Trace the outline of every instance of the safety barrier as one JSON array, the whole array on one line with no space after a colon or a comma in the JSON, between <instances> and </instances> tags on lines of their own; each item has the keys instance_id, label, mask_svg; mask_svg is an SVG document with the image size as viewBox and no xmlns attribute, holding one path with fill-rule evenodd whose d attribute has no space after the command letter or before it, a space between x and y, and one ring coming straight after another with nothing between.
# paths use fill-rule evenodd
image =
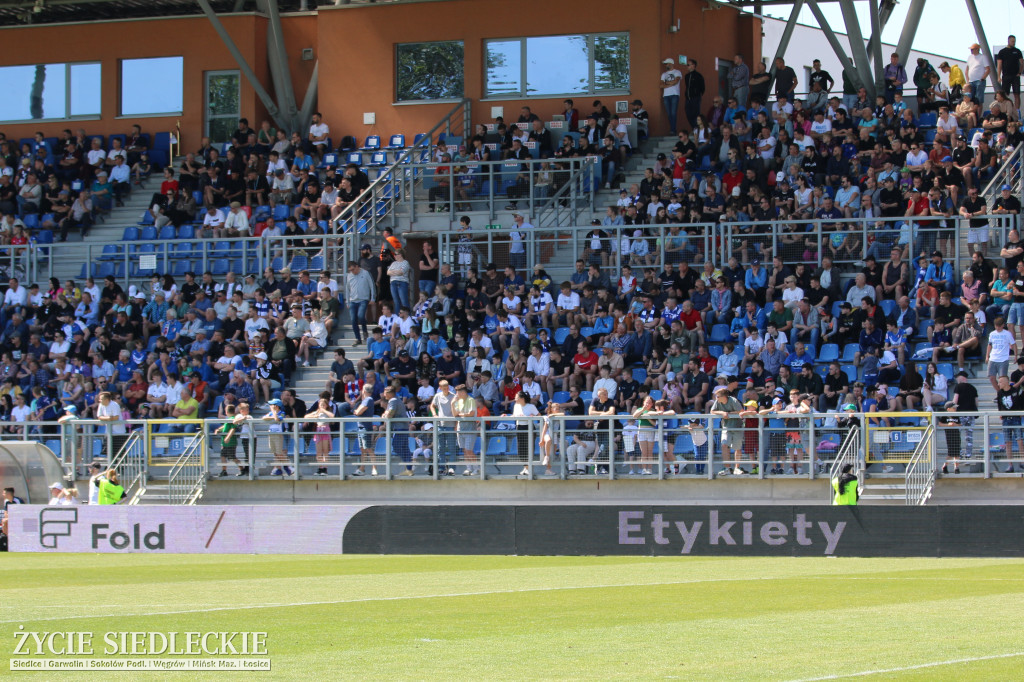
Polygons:
<instances>
[{"instance_id":1,"label":"safety barrier","mask_svg":"<svg viewBox=\"0 0 1024 682\"><path fill-rule=\"evenodd\" d=\"M500 477L617 479L632 474L640 478L692 477L711 479L739 468L749 477L762 479L775 475L830 479L842 462L863 462L870 476L904 476L909 466L920 472L939 469L944 461L955 461L965 476L993 477L1018 474L1024 466L1024 439L1017 421L1024 413L852 413L866 426L858 431L839 426L833 413L774 413L744 417L740 427L723 429L719 418L701 414L645 415L641 424L625 413L612 416L555 415L530 417L498 416L467 418L412 417L404 421L347 417L325 420L286 419L280 437L271 437L263 420L255 418L242 428L235 458L226 461L231 479L243 466L247 480L293 471L298 479L317 473L333 478L379 477L389 479L416 476L437 479L452 474L480 479ZM220 434L214 433L226 420L212 419L150 424L138 422L124 446L118 440L116 462L141 462L148 479L166 480L187 464L216 472L221 456ZM79 450L70 443L100 422L82 420L65 424L60 454L67 470L83 471L92 456L77 459ZM900 433L899 443L909 443L908 433L921 434L911 448L895 447L879 452L871 441L873 433ZM53 423L25 423L30 439L36 429ZM183 485L195 487L195 479L183 474ZM327 424L329 430L317 433L316 424ZM723 431L732 433L723 444Z\"/></svg>"}]
</instances>

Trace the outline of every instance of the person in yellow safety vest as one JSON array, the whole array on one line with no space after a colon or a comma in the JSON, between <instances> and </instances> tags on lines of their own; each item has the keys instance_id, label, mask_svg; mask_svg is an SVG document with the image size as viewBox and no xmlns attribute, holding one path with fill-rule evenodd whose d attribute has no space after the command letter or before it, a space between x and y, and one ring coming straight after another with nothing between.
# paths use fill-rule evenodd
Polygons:
<instances>
[{"instance_id":1,"label":"person in yellow safety vest","mask_svg":"<svg viewBox=\"0 0 1024 682\"><path fill-rule=\"evenodd\" d=\"M115 469L111 468L106 471L103 478L100 478L98 482L98 504L103 505L110 505L117 504L120 500L126 496L124 488L119 483L117 473Z\"/></svg>"},{"instance_id":2,"label":"person in yellow safety vest","mask_svg":"<svg viewBox=\"0 0 1024 682\"><path fill-rule=\"evenodd\" d=\"M840 475L832 479L831 483L834 491L833 505L857 505L859 496L858 483L858 479L856 475L852 473L853 469L853 464L846 464L843 467Z\"/></svg>"}]
</instances>

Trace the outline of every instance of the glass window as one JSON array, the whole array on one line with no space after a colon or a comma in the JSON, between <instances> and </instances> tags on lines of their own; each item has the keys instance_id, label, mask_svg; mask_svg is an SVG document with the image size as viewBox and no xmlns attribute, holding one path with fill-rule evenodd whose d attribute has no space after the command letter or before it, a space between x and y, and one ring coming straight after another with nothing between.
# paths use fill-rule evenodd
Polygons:
<instances>
[{"instance_id":1,"label":"glass window","mask_svg":"<svg viewBox=\"0 0 1024 682\"><path fill-rule=\"evenodd\" d=\"M120 116L181 113L183 106L183 57L166 57L160 58L121 60L120 65Z\"/></svg>"},{"instance_id":2,"label":"glass window","mask_svg":"<svg viewBox=\"0 0 1024 682\"><path fill-rule=\"evenodd\" d=\"M486 57L487 79L486 93L490 96L501 95L520 95L522 90L522 41L517 39L510 41L486 41Z\"/></svg>"},{"instance_id":3,"label":"glass window","mask_svg":"<svg viewBox=\"0 0 1024 682\"><path fill-rule=\"evenodd\" d=\"M486 97L514 96L551 96L613 92L629 92L629 35L624 34L595 34L533 37L517 39L490 40L485 42L486 68Z\"/></svg>"},{"instance_id":4,"label":"glass window","mask_svg":"<svg viewBox=\"0 0 1024 682\"><path fill-rule=\"evenodd\" d=\"M66 119L73 117L90 117L99 116L101 112L101 65L97 63L71 64L62 63L0 67L0 91L6 95L0 98L0 121L20 121Z\"/></svg>"},{"instance_id":5,"label":"glass window","mask_svg":"<svg viewBox=\"0 0 1024 682\"><path fill-rule=\"evenodd\" d=\"M464 45L462 41L447 41L443 42L404 44L396 45L396 102L447 99L462 99L464 92Z\"/></svg>"}]
</instances>

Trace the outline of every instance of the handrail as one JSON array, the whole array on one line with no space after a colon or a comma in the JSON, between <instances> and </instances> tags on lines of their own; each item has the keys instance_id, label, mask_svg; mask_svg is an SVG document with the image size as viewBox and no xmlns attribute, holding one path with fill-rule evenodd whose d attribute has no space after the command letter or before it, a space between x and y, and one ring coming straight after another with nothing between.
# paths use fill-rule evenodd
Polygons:
<instances>
[{"instance_id":1,"label":"handrail","mask_svg":"<svg viewBox=\"0 0 1024 682\"><path fill-rule=\"evenodd\" d=\"M187 505L194 504L202 495L205 488L206 474L203 455L206 441L206 430L204 427L192 438L172 467L168 479L168 500L170 504L178 504Z\"/></svg>"},{"instance_id":2,"label":"handrail","mask_svg":"<svg viewBox=\"0 0 1024 682\"><path fill-rule=\"evenodd\" d=\"M853 426L847 433L833 462L829 472L828 481L828 498L831 502L833 497L832 480L839 475L846 464L853 464L860 483L863 476L863 468L860 457L861 430L859 426Z\"/></svg>"},{"instance_id":3,"label":"handrail","mask_svg":"<svg viewBox=\"0 0 1024 682\"><path fill-rule=\"evenodd\" d=\"M123 485L128 505L135 505L146 492L146 468L145 445L142 441L143 431L134 431L128 437L117 454L112 458L108 468L116 469ZM136 452L136 446L141 446L142 452Z\"/></svg>"},{"instance_id":4,"label":"handrail","mask_svg":"<svg viewBox=\"0 0 1024 682\"><path fill-rule=\"evenodd\" d=\"M936 478L936 469L933 454L933 444L934 426L930 423L922 435L921 440L916 447L906 468L906 481L905 492L907 505L916 506L924 505L930 497Z\"/></svg>"},{"instance_id":5,"label":"handrail","mask_svg":"<svg viewBox=\"0 0 1024 682\"><path fill-rule=\"evenodd\" d=\"M334 234L343 234L339 226L346 223L355 226L367 201L373 207L371 225L375 231L379 216L375 210L377 193L384 188L392 185L396 171L410 162L414 152L430 151L435 135L443 126L446 127L446 136L451 133L451 120L462 108L464 112L464 131L469 129L469 115L470 99L462 99L445 115L418 141L403 150L391 165L386 168L369 186L330 223ZM356 257L356 252L353 250L339 258L334 261L346 261ZM353 242L351 238L345 242ZM400 199L395 197L396 202Z\"/></svg>"},{"instance_id":6,"label":"handrail","mask_svg":"<svg viewBox=\"0 0 1024 682\"><path fill-rule=\"evenodd\" d=\"M986 200L997 195L1001 186L1008 183L1016 195L1020 196L1024 189L1021 183L1021 169L1024 162L1024 145L1019 145L1005 160L981 193Z\"/></svg>"},{"instance_id":7,"label":"handrail","mask_svg":"<svg viewBox=\"0 0 1024 682\"><path fill-rule=\"evenodd\" d=\"M568 199L570 212L570 225L575 222L579 214L577 202L579 197L575 191L580 182L589 178L591 191L586 193L589 197L589 210L593 213L595 206L595 197L597 188L595 182L595 169L597 165L597 157L584 157L584 162L577 169L573 170L567 182L556 192L547 199L547 203L539 208L535 217L535 227L542 228L557 226L561 226L560 210L563 200ZM553 213L553 220L549 221L545 217Z\"/></svg>"}]
</instances>

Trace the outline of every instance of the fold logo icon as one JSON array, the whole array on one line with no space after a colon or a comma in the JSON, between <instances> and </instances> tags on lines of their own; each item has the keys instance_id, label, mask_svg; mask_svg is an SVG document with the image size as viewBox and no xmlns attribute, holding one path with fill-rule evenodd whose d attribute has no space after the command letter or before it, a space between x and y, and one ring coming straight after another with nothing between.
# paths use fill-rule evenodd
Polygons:
<instances>
[{"instance_id":1,"label":"fold logo icon","mask_svg":"<svg viewBox=\"0 0 1024 682\"><path fill-rule=\"evenodd\" d=\"M40 511L39 516L39 539L41 546L50 549L56 549L58 545L58 538L72 536L72 526L78 522L78 510L72 506L65 508L47 508Z\"/></svg>"}]
</instances>

